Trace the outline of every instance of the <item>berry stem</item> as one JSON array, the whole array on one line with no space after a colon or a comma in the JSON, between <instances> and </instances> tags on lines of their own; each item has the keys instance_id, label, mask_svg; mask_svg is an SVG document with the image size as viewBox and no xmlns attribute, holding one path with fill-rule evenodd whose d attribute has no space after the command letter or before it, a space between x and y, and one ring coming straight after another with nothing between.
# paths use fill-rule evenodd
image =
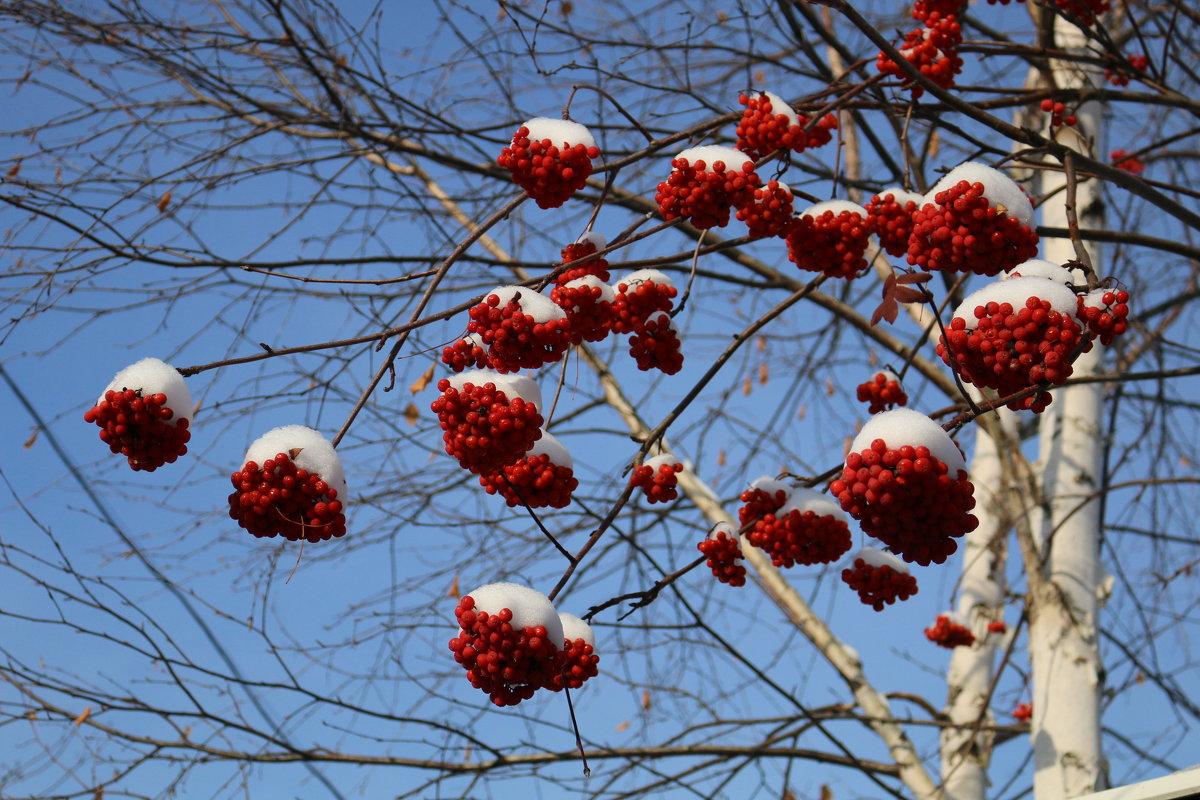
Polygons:
<instances>
[{"instance_id":1,"label":"berry stem","mask_svg":"<svg viewBox=\"0 0 1200 800\"><path fill-rule=\"evenodd\" d=\"M578 560L560 544L553 534L548 531L533 508L526 501L518 489L501 469L499 473L513 494L530 515L539 529L554 546L574 567Z\"/></svg>"}]
</instances>

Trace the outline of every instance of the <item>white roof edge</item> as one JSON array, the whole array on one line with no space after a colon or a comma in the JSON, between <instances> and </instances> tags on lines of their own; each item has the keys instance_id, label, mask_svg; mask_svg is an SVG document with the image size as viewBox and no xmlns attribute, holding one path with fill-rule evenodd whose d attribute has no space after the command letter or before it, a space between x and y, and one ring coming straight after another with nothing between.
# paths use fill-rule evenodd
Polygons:
<instances>
[{"instance_id":1,"label":"white roof edge","mask_svg":"<svg viewBox=\"0 0 1200 800\"><path fill-rule=\"evenodd\" d=\"M1081 795L1075 800L1175 800L1179 798L1200 796L1200 763L1166 776L1090 794Z\"/></svg>"}]
</instances>

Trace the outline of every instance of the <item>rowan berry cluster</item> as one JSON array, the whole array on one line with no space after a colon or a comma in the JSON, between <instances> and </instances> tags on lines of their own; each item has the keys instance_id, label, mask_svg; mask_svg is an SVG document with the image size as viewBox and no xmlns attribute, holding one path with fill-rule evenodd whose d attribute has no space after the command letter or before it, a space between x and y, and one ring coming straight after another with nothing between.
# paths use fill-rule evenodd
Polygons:
<instances>
[{"instance_id":1,"label":"rowan berry cluster","mask_svg":"<svg viewBox=\"0 0 1200 800\"><path fill-rule=\"evenodd\" d=\"M898 570L887 564L872 564L862 557L857 557L851 567L842 570L841 580L859 595L860 602L873 607L875 611L882 611L886 605L905 600L918 593L917 581L914 576L905 571Z\"/></svg>"},{"instance_id":2,"label":"rowan berry cluster","mask_svg":"<svg viewBox=\"0 0 1200 800\"><path fill-rule=\"evenodd\" d=\"M988 633L1003 634L1007 632L1007 627L1005 622L1001 620L992 620L987 625L987 629Z\"/></svg>"},{"instance_id":3,"label":"rowan berry cluster","mask_svg":"<svg viewBox=\"0 0 1200 800\"><path fill-rule=\"evenodd\" d=\"M865 255L868 245L869 230L867 224L867 212L862 207L847 201L828 201L811 207L795 218L786 236L789 259L803 270L819 272L831 277L852 278L867 268Z\"/></svg>"},{"instance_id":4,"label":"rowan berry cluster","mask_svg":"<svg viewBox=\"0 0 1200 800\"><path fill-rule=\"evenodd\" d=\"M768 514L778 511L787 501L789 489L782 483L765 476L754 481L749 489L744 490L740 496L742 504L738 512L739 524L744 527Z\"/></svg>"},{"instance_id":5,"label":"rowan berry cluster","mask_svg":"<svg viewBox=\"0 0 1200 800\"><path fill-rule=\"evenodd\" d=\"M852 541L847 522L832 514L820 514L812 510L794 509L764 514L746 534L749 542L769 555L774 566L788 568L795 566L833 563L850 549Z\"/></svg>"},{"instance_id":6,"label":"rowan berry cluster","mask_svg":"<svg viewBox=\"0 0 1200 800\"><path fill-rule=\"evenodd\" d=\"M475 599L468 594L460 600L454 612L461 629L458 635L450 640L449 645L456 661L466 669L468 679L472 686L488 694L497 706L512 706L532 697L535 691L553 684L555 675L560 671L561 651L544 625L514 627L512 609L502 608L494 613L476 609Z\"/></svg>"},{"instance_id":7,"label":"rowan berry cluster","mask_svg":"<svg viewBox=\"0 0 1200 800\"><path fill-rule=\"evenodd\" d=\"M1033 228L1013 213L1014 209L1003 204L993 205L985 191L985 184L979 181L960 180L935 194L931 203L926 203L912 213L912 231L907 250L909 263L926 270L961 271L991 276L1036 256L1038 237ZM1026 208L1030 205L1026 197L1019 200Z\"/></svg>"},{"instance_id":8,"label":"rowan berry cluster","mask_svg":"<svg viewBox=\"0 0 1200 800\"><path fill-rule=\"evenodd\" d=\"M682 472L683 464L674 461L672 456L661 455L653 457L632 470L629 483L633 486L642 489L648 503L666 503L677 499L678 473Z\"/></svg>"},{"instance_id":9,"label":"rowan berry cluster","mask_svg":"<svg viewBox=\"0 0 1200 800\"><path fill-rule=\"evenodd\" d=\"M1078 316L1087 327L1090 334L1106 346L1111 344L1113 340L1127 330L1129 292L1122 289L1099 288L1079 297Z\"/></svg>"},{"instance_id":10,"label":"rowan berry cluster","mask_svg":"<svg viewBox=\"0 0 1200 800\"><path fill-rule=\"evenodd\" d=\"M750 203L760 182L751 159L741 152L732 148L717 146L704 146L683 151L672 162L672 171L666 181L658 184L655 200L664 219L668 221L682 217L700 230L728 225L731 209Z\"/></svg>"},{"instance_id":11,"label":"rowan berry cluster","mask_svg":"<svg viewBox=\"0 0 1200 800\"><path fill-rule=\"evenodd\" d=\"M889 448L884 439L875 439L868 449L848 454L841 478L831 484L830 491L839 501L843 510L859 521L864 532L878 539L904 560L922 565L941 563L958 548L955 540L977 527L978 519L969 512L974 507L973 486L967 479L966 470L958 470L958 475L950 475L946 464L933 455L927 446Z\"/></svg>"},{"instance_id":12,"label":"rowan berry cluster","mask_svg":"<svg viewBox=\"0 0 1200 800\"><path fill-rule=\"evenodd\" d=\"M640 270L621 279L616 286L613 314L610 325L613 332L618 334L633 333L646 324L650 317L659 312L670 313L677 290L666 275L655 270Z\"/></svg>"},{"instance_id":13,"label":"rowan berry cluster","mask_svg":"<svg viewBox=\"0 0 1200 800\"><path fill-rule=\"evenodd\" d=\"M1076 125L1077 119L1075 115L1067 113L1067 108L1063 102L1053 100L1048 98L1041 101L1040 106L1042 111L1051 115L1050 124L1052 128Z\"/></svg>"},{"instance_id":14,"label":"rowan berry cluster","mask_svg":"<svg viewBox=\"0 0 1200 800\"><path fill-rule=\"evenodd\" d=\"M568 638L560 655L558 670L553 675L546 688L556 692L565 688L578 689L589 679L597 675L599 657L594 651L594 645L583 638Z\"/></svg>"},{"instance_id":15,"label":"rowan berry cluster","mask_svg":"<svg viewBox=\"0 0 1200 800\"><path fill-rule=\"evenodd\" d=\"M479 337L474 334L469 334L465 337L457 340L452 344L442 349L441 361L448 365L452 371L457 373L469 369L480 369L489 367L487 351L480 343Z\"/></svg>"},{"instance_id":16,"label":"rowan berry cluster","mask_svg":"<svg viewBox=\"0 0 1200 800\"><path fill-rule=\"evenodd\" d=\"M593 160L599 157L599 151L591 135L584 126L564 120L537 118L526 123L514 134L511 146L503 148L497 162L511 173L513 180L542 208L557 208L584 186L591 173Z\"/></svg>"},{"instance_id":17,"label":"rowan berry cluster","mask_svg":"<svg viewBox=\"0 0 1200 800\"><path fill-rule=\"evenodd\" d=\"M1020 722L1028 722L1032 716L1032 703L1024 702L1019 704L1012 712L1013 717Z\"/></svg>"},{"instance_id":18,"label":"rowan berry cluster","mask_svg":"<svg viewBox=\"0 0 1200 800\"><path fill-rule=\"evenodd\" d=\"M578 486L572 467L554 463L548 453L525 455L515 462L492 472L481 474L478 480L488 494L498 494L504 498L508 506L513 507L523 504L531 508L564 508L570 504L572 493ZM543 432L542 440L550 435Z\"/></svg>"},{"instance_id":19,"label":"rowan berry cluster","mask_svg":"<svg viewBox=\"0 0 1200 800\"><path fill-rule=\"evenodd\" d=\"M939 615L932 626L924 630L925 636L931 641L942 647L950 649L961 646L970 646L974 644L975 638L971 631L962 624L952 621L948 615Z\"/></svg>"},{"instance_id":20,"label":"rowan berry cluster","mask_svg":"<svg viewBox=\"0 0 1200 800\"><path fill-rule=\"evenodd\" d=\"M584 275L551 289L550 299L564 311L569 324L572 345L585 341L594 342L603 340L609 334L615 315L616 293L596 275Z\"/></svg>"},{"instance_id":21,"label":"rowan berry cluster","mask_svg":"<svg viewBox=\"0 0 1200 800\"><path fill-rule=\"evenodd\" d=\"M896 376L889 372L879 371L869 380L857 386L856 394L857 398L860 402L869 402L868 413L873 414L897 406L906 406L908 398Z\"/></svg>"},{"instance_id":22,"label":"rowan berry cluster","mask_svg":"<svg viewBox=\"0 0 1200 800\"><path fill-rule=\"evenodd\" d=\"M646 371L656 369L668 375L676 374L682 369L683 357L677 331L671 318L665 312L655 312L643 324L636 327L629 341L629 351L636 361L639 370Z\"/></svg>"},{"instance_id":23,"label":"rowan berry cluster","mask_svg":"<svg viewBox=\"0 0 1200 800\"><path fill-rule=\"evenodd\" d=\"M471 373L465 373L470 378L455 386L449 379L443 379L437 384L441 395L431 403L431 409L438 417L447 453L457 458L464 469L480 474L493 472L521 458L541 436L543 419L536 405L520 396L510 396L493 382Z\"/></svg>"},{"instance_id":24,"label":"rowan berry cluster","mask_svg":"<svg viewBox=\"0 0 1200 800\"><path fill-rule=\"evenodd\" d=\"M936 2L916 2L911 16L923 23L921 27L909 31L899 48L900 52L923 76L942 88L954 86L956 76L963 70L963 59L957 54L963 38L957 15L963 3L943 0ZM911 89L913 100L923 96L924 89L903 72L895 61L881 51L876 59L876 67L881 74L892 75L900 79L903 87Z\"/></svg>"},{"instance_id":25,"label":"rowan berry cluster","mask_svg":"<svg viewBox=\"0 0 1200 800\"><path fill-rule=\"evenodd\" d=\"M741 94L738 102L746 107L736 129L737 142L736 147L755 162L776 152L789 150L798 153L827 144L832 138L832 131L838 127L836 115L826 114L809 130L805 130L811 123L810 119L797 113L785 100L770 92L757 92L752 96Z\"/></svg>"},{"instance_id":26,"label":"rowan berry cluster","mask_svg":"<svg viewBox=\"0 0 1200 800\"><path fill-rule=\"evenodd\" d=\"M607 282L610 278L608 268L609 262L600 256L564 270L555 278L556 285L563 286L573 281L586 276L594 276L602 282ZM604 248L607 244L602 237L596 234L586 234L580 240L563 248L561 252L561 264L565 266L584 259Z\"/></svg>"},{"instance_id":27,"label":"rowan berry cluster","mask_svg":"<svg viewBox=\"0 0 1200 800\"><path fill-rule=\"evenodd\" d=\"M487 358L489 367L500 372L515 372L521 369L536 369L559 360L572 342L571 326L566 314L549 299L529 289L520 287L500 287L469 311L468 331L477 334L482 344L488 347Z\"/></svg>"},{"instance_id":28,"label":"rowan berry cluster","mask_svg":"<svg viewBox=\"0 0 1200 800\"><path fill-rule=\"evenodd\" d=\"M165 393L143 394L141 389L124 388L120 390L107 390L101 400L84 414L84 421L100 426L99 437L109 448L111 452L126 456L129 466L136 471L153 471L167 463L172 463L187 452L187 443L190 439L189 418L176 416Z\"/></svg>"},{"instance_id":29,"label":"rowan berry cluster","mask_svg":"<svg viewBox=\"0 0 1200 800\"><path fill-rule=\"evenodd\" d=\"M737 587L746 584L746 570L742 562L742 553L736 531L730 526L719 527L696 546L706 558L706 564L718 581Z\"/></svg>"},{"instance_id":30,"label":"rowan berry cluster","mask_svg":"<svg viewBox=\"0 0 1200 800\"><path fill-rule=\"evenodd\" d=\"M259 464L252 460L246 461L242 468L230 475L234 490L228 497L229 515L242 528L258 538L280 536L291 541L303 540L315 542L343 536L346 531L346 523L338 490L330 485L318 474L298 467L289 453L281 452Z\"/></svg>"},{"instance_id":31,"label":"rowan berry cluster","mask_svg":"<svg viewBox=\"0 0 1200 800\"><path fill-rule=\"evenodd\" d=\"M1113 86L1122 87L1126 86L1130 83L1131 75L1123 69L1117 69L1105 68L1104 75L1107 81ZM1128 57L1129 66L1138 73L1145 73L1149 67L1149 60L1147 56L1143 55L1137 55Z\"/></svg>"},{"instance_id":32,"label":"rowan berry cluster","mask_svg":"<svg viewBox=\"0 0 1200 800\"><path fill-rule=\"evenodd\" d=\"M1145 169L1145 165L1137 156L1129 154L1123 149L1117 149L1110 152L1110 159L1115 167L1136 176L1141 175Z\"/></svg>"},{"instance_id":33,"label":"rowan berry cluster","mask_svg":"<svg viewBox=\"0 0 1200 800\"><path fill-rule=\"evenodd\" d=\"M794 215L793 196L788 186L772 179L766 184L755 189L751 200L737 209L736 218L747 225L749 236L756 238L785 237Z\"/></svg>"},{"instance_id":34,"label":"rowan berry cluster","mask_svg":"<svg viewBox=\"0 0 1200 800\"><path fill-rule=\"evenodd\" d=\"M882 248L893 257L899 257L906 254L912 233L913 223L912 218L915 211L924 201L921 195L900 189L888 189L872 197L865 207L867 214L867 230L876 235Z\"/></svg>"}]
</instances>

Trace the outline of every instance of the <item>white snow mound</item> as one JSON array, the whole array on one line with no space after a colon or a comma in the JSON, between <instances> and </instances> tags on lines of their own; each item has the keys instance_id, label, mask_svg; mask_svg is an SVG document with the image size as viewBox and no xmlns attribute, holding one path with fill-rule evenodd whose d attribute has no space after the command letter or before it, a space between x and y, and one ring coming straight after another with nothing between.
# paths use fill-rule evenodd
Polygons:
<instances>
[{"instance_id":1,"label":"white snow mound","mask_svg":"<svg viewBox=\"0 0 1200 800\"><path fill-rule=\"evenodd\" d=\"M529 130L529 139L539 141L549 139L553 145L561 147L581 144L588 148L595 147L596 143L589 130L583 125L574 121L541 117L537 117L527 121L523 126Z\"/></svg>"},{"instance_id":2,"label":"white snow mound","mask_svg":"<svg viewBox=\"0 0 1200 800\"><path fill-rule=\"evenodd\" d=\"M253 461L260 466L266 461L281 453L287 454L298 468L317 474L332 488L337 491L337 498L345 505L347 501L347 489L343 467L340 458L330 442L319 432L309 427L298 425L288 425L272 429L253 442L246 452L243 462Z\"/></svg>"},{"instance_id":3,"label":"white snow mound","mask_svg":"<svg viewBox=\"0 0 1200 800\"><path fill-rule=\"evenodd\" d=\"M1020 312L1029 298L1034 297L1050 301L1052 309L1076 319L1078 309L1076 295L1068 286L1048 278L1038 277L1015 277L996 281L986 285L965 298L955 311L953 316L965 319L967 331L978 327L978 319L975 315L975 308L993 302L1000 304L1009 303L1015 312Z\"/></svg>"},{"instance_id":4,"label":"white snow mound","mask_svg":"<svg viewBox=\"0 0 1200 800\"><path fill-rule=\"evenodd\" d=\"M625 276L614 283L614 286L618 286L625 284L632 287L644 282L652 282L659 285L674 286L669 276L660 271L652 269L643 269L631 273Z\"/></svg>"},{"instance_id":5,"label":"white snow mound","mask_svg":"<svg viewBox=\"0 0 1200 800\"><path fill-rule=\"evenodd\" d=\"M590 242L594 245L597 251L604 250L608 245L607 239L604 235L592 230L589 230L580 235L574 243L581 244Z\"/></svg>"},{"instance_id":6,"label":"white snow mound","mask_svg":"<svg viewBox=\"0 0 1200 800\"><path fill-rule=\"evenodd\" d=\"M925 197L921 194L909 191L899 187L888 187L876 193L880 198L885 198L889 193L897 203L903 206L908 202L912 202L919 206L925 203Z\"/></svg>"},{"instance_id":7,"label":"white snow mound","mask_svg":"<svg viewBox=\"0 0 1200 800\"><path fill-rule=\"evenodd\" d=\"M508 285L510 286L500 286L488 293L488 297L495 294L499 301L499 307L504 308L515 300L520 307L522 312L532 317L536 323L545 323L557 319L565 319L565 313L560 307L547 297L528 287Z\"/></svg>"},{"instance_id":8,"label":"white snow mound","mask_svg":"<svg viewBox=\"0 0 1200 800\"><path fill-rule=\"evenodd\" d=\"M865 208L848 200L835 199L818 203L807 208L800 212L800 216L818 217L827 211L831 211L835 217L846 211L859 215L863 220L868 216Z\"/></svg>"},{"instance_id":9,"label":"white snow mound","mask_svg":"<svg viewBox=\"0 0 1200 800\"><path fill-rule=\"evenodd\" d=\"M542 397L538 385L529 377L517 374L505 374L490 370L477 369L462 372L448 377L448 381L453 388L461 391L465 384L470 383L476 386L483 386L491 382L499 390L504 392L509 401L518 397L532 404L540 411L542 407Z\"/></svg>"},{"instance_id":10,"label":"white snow mound","mask_svg":"<svg viewBox=\"0 0 1200 800\"><path fill-rule=\"evenodd\" d=\"M524 456L532 457L544 454L548 455L551 463L556 465L565 467L573 470L574 464L573 459L566 447L555 437L543 430L541 436Z\"/></svg>"},{"instance_id":11,"label":"white snow mound","mask_svg":"<svg viewBox=\"0 0 1200 800\"><path fill-rule=\"evenodd\" d=\"M542 626L546 628L547 636L560 650L564 639L563 625L551 601L543 594L531 588L511 582L487 584L469 593L475 602L475 608L490 615L497 614L504 608L510 609L513 615L511 623L514 629Z\"/></svg>"},{"instance_id":12,"label":"white snow mound","mask_svg":"<svg viewBox=\"0 0 1200 800\"><path fill-rule=\"evenodd\" d=\"M957 478L957 471L966 469L964 458L955 443L941 427L926 415L908 408L899 408L873 415L863 427L850 445L850 452L859 453L869 448L875 439L882 439L890 450L905 446L926 446L933 456L946 465L950 478Z\"/></svg>"},{"instance_id":13,"label":"white snow mound","mask_svg":"<svg viewBox=\"0 0 1200 800\"><path fill-rule=\"evenodd\" d=\"M601 295L598 302L615 302L616 294L613 288L602 281L595 275L586 275L580 278L572 280L565 284L565 288L597 287L601 289Z\"/></svg>"},{"instance_id":14,"label":"white snow mound","mask_svg":"<svg viewBox=\"0 0 1200 800\"><path fill-rule=\"evenodd\" d=\"M578 639L582 639L588 644L595 648L595 637L591 626L576 615L560 611L559 616L564 636L564 643Z\"/></svg>"},{"instance_id":15,"label":"white snow mound","mask_svg":"<svg viewBox=\"0 0 1200 800\"><path fill-rule=\"evenodd\" d=\"M765 97L770 102L771 108L771 113L777 115L782 115L788 118L790 126L800 126L800 121L798 115L788 102L781 97L769 91L761 91L754 93L761 97Z\"/></svg>"},{"instance_id":16,"label":"white snow mound","mask_svg":"<svg viewBox=\"0 0 1200 800\"><path fill-rule=\"evenodd\" d=\"M1073 283L1073 278L1070 271L1064 267L1044 259L1031 259L1015 266L1008 272L1001 275L1001 279L1008 279L1018 277L1037 277L1044 278L1068 285Z\"/></svg>"},{"instance_id":17,"label":"white snow mound","mask_svg":"<svg viewBox=\"0 0 1200 800\"><path fill-rule=\"evenodd\" d=\"M1002 172L984 164L976 162L965 162L952 170L937 182L924 197L925 202L934 203L937 194L952 187L962 180L983 184L984 189L983 193L989 204L999 209L1002 205L1006 214L1017 219L1023 224L1033 229L1036 225L1032 203L1018 185Z\"/></svg>"},{"instance_id":18,"label":"white snow mound","mask_svg":"<svg viewBox=\"0 0 1200 800\"><path fill-rule=\"evenodd\" d=\"M886 381L894 381L898 384L901 384L900 379L896 373L889 369L877 369L872 378L873 381L878 375L883 375Z\"/></svg>"},{"instance_id":19,"label":"white snow mound","mask_svg":"<svg viewBox=\"0 0 1200 800\"><path fill-rule=\"evenodd\" d=\"M850 565L860 558L868 565L874 567L886 566L898 573L909 574L909 567L897 556L877 548L871 547L863 547L850 558Z\"/></svg>"},{"instance_id":20,"label":"white snow mound","mask_svg":"<svg viewBox=\"0 0 1200 800\"><path fill-rule=\"evenodd\" d=\"M763 475L751 482L749 489L760 489L772 496L778 491L782 490L787 496L792 491L792 487L784 481L776 479L767 475Z\"/></svg>"},{"instance_id":21,"label":"white snow mound","mask_svg":"<svg viewBox=\"0 0 1200 800\"><path fill-rule=\"evenodd\" d=\"M810 488L801 487L792 490L784 504L775 514L776 519L796 509L801 514L811 511L818 516L832 516L848 524L848 517L837 502L827 495Z\"/></svg>"},{"instance_id":22,"label":"white snow mound","mask_svg":"<svg viewBox=\"0 0 1200 800\"><path fill-rule=\"evenodd\" d=\"M192 416L193 400L184 380L175 368L156 358L148 357L126 367L116 374L97 399L97 404L104 400L104 394L108 391L121 391L125 389L141 390L143 396L161 393L167 396L167 407L173 411L173 419L187 419L190 423Z\"/></svg>"},{"instance_id":23,"label":"white snow mound","mask_svg":"<svg viewBox=\"0 0 1200 800\"><path fill-rule=\"evenodd\" d=\"M644 466L650 466L657 475L659 467L663 465L672 466L677 463L682 463L674 455L666 454L660 454L647 459L643 463Z\"/></svg>"},{"instance_id":24,"label":"white snow mound","mask_svg":"<svg viewBox=\"0 0 1200 800\"><path fill-rule=\"evenodd\" d=\"M660 319L664 319L667 323L670 330L674 332L678 337L679 329L674 320L670 315L662 311L656 311L646 318L647 323Z\"/></svg>"},{"instance_id":25,"label":"white snow mound","mask_svg":"<svg viewBox=\"0 0 1200 800\"><path fill-rule=\"evenodd\" d=\"M706 145L687 149L676 155L674 159L683 159L694 166L697 161L703 161L705 165L705 171L714 172L713 165L717 162L723 162L726 170L741 171L746 163L753 165L753 160L740 151L731 147L716 145Z\"/></svg>"}]
</instances>

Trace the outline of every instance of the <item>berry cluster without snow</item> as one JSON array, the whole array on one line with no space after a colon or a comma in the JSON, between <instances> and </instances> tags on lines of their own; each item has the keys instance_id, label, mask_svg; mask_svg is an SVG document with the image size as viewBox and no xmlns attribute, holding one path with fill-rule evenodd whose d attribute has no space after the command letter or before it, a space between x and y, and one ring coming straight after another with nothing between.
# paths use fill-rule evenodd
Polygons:
<instances>
[{"instance_id":1,"label":"berry cluster without snow","mask_svg":"<svg viewBox=\"0 0 1200 800\"><path fill-rule=\"evenodd\" d=\"M857 399L861 402L869 402L868 413L873 414L898 406L906 406L908 398L901 385L898 377L889 370L880 370L869 380L859 385L856 390Z\"/></svg>"},{"instance_id":2,"label":"berry cluster without snow","mask_svg":"<svg viewBox=\"0 0 1200 800\"><path fill-rule=\"evenodd\" d=\"M807 149L819 147L831 141L832 131L838 127L837 116L828 113L806 132L811 120L799 114L782 98L768 91L762 91L750 96L741 93L738 102L746 107L736 129L737 142L735 147L752 160L757 161L779 151L791 151L799 153Z\"/></svg>"},{"instance_id":3,"label":"berry cluster without snow","mask_svg":"<svg viewBox=\"0 0 1200 800\"><path fill-rule=\"evenodd\" d=\"M467 369L483 369L489 366L487 351L481 344L479 336L475 334L468 334L442 350L441 360L455 372L461 372Z\"/></svg>"},{"instance_id":4,"label":"berry cluster without snow","mask_svg":"<svg viewBox=\"0 0 1200 800\"><path fill-rule=\"evenodd\" d=\"M682 369L683 357L677 328L669 315L661 311L653 314L643 324L636 327L629 341L631 355L635 360L640 371L656 369L668 375L676 374Z\"/></svg>"},{"instance_id":5,"label":"berry cluster without snow","mask_svg":"<svg viewBox=\"0 0 1200 800\"><path fill-rule=\"evenodd\" d=\"M291 541L305 540L315 542L343 536L346 532L343 499L346 493L346 485L340 460L331 444L319 433L307 427L291 425L274 429L256 440L247 451L242 467L230 476L234 490L228 497L229 515L242 528L259 538L280 536Z\"/></svg>"},{"instance_id":6,"label":"berry cluster without snow","mask_svg":"<svg viewBox=\"0 0 1200 800\"><path fill-rule=\"evenodd\" d=\"M573 194L584 186L591 173L593 160L599 157L599 151L592 136L586 127L571 121L546 118L536 118L528 121L514 134L511 146L504 148L498 158L498 163L510 172L513 180L542 208L557 208L564 204Z\"/></svg>"},{"instance_id":7,"label":"berry cluster without snow","mask_svg":"<svg viewBox=\"0 0 1200 800\"><path fill-rule=\"evenodd\" d=\"M898 188L885 189L874 196L866 206L868 231L876 235L880 245L890 256L900 257L906 254L912 233L913 223L913 214L924 201L923 195Z\"/></svg>"},{"instance_id":8,"label":"berry cluster without snow","mask_svg":"<svg viewBox=\"0 0 1200 800\"><path fill-rule=\"evenodd\" d=\"M1050 115L1050 127L1055 128L1066 126L1074 126L1077 122L1076 115L1067 113L1067 106L1062 102L1053 100L1048 98L1041 101L1040 107L1043 112Z\"/></svg>"},{"instance_id":9,"label":"berry cluster without snow","mask_svg":"<svg viewBox=\"0 0 1200 800\"><path fill-rule=\"evenodd\" d=\"M113 453L125 456L130 467L136 471L153 471L185 454L191 434L190 428L192 400L184 381L176 370L158 359L146 358L124 369L115 376L94 406L84 414L84 421L100 426L99 437Z\"/></svg>"},{"instance_id":10,"label":"berry cluster without snow","mask_svg":"<svg viewBox=\"0 0 1200 800\"><path fill-rule=\"evenodd\" d=\"M541 397L537 386L530 378L480 370L475 370L439 381L438 388L441 393L430 405L439 420L447 453L457 458L464 469L481 474L495 471L522 458L542 435L543 418L539 412Z\"/></svg>"},{"instance_id":11,"label":"berry cluster without snow","mask_svg":"<svg viewBox=\"0 0 1200 800\"><path fill-rule=\"evenodd\" d=\"M706 558L706 564L718 581L736 587L743 586L746 581L746 571L737 532L729 523L719 523L709 535L696 546Z\"/></svg>"},{"instance_id":12,"label":"berry cluster without snow","mask_svg":"<svg viewBox=\"0 0 1200 800\"><path fill-rule=\"evenodd\" d=\"M969 647L975 643L975 637L967 627L953 620L947 615L938 615L934 624L924 630L925 636L931 641L944 648L951 649L961 646Z\"/></svg>"},{"instance_id":13,"label":"berry cluster without snow","mask_svg":"<svg viewBox=\"0 0 1200 800\"><path fill-rule=\"evenodd\" d=\"M516 461L493 472L481 474L478 480L489 494L498 494L506 500L508 506L513 507L524 504L531 508L563 508L570 504L572 492L578 487L578 480L574 477L573 460L564 446L552 435L543 431L541 436L527 453Z\"/></svg>"},{"instance_id":14,"label":"berry cluster without snow","mask_svg":"<svg viewBox=\"0 0 1200 800\"><path fill-rule=\"evenodd\" d=\"M1115 338L1123 334L1127 329L1129 293L1122 289L1101 288L1094 290L1085 295L1079 297L1078 316L1087 327L1092 336L1097 337L1104 346L1110 345Z\"/></svg>"},{"instance_id":15,"label":"berry cluster without snow","mask_svg":"<svg viewBox=\"0 0 1200 800\"><path fill-rule=\"evenodd\" d=\"M1110 159L1115 167L1136 176L1141 175L1145 170L1145 164L1137 157L1128 153L1123 149L1117 149L1110 152Z\"/></svg>"},{"instance_id":16,"label":"berry cluster without snow","mask_svg":"<svg viewBox=\"0 0 1200 800\"><path fill-rule=\"evenodd\" d=\"M852 278L867 268L866 254L869 233L866 210L861 206L846 200L832 200L811 206L794 219L786 237L789 259L801 269L825 274L830 277Z\"/></svg>"},{"instance_id":17,"label":"berry cluster without snow","mask_svg":"<svg viewBox=\"0 0 1200 800\"><path fill-rule=\"evenodd\" d=\"M863 548L854 558L852 565L842 571L841 578L852 590L856 591L862 603L870 606L877 612L882 611L886 605L905 600L918 593L917 581L903 562L890 554L875 548Z\"/></svg>"},{"instance_id":18,"label":"berry cluster without snow","mask_svg":"<svg viewBox=\"0 0 1200 800\"><path fill-rule=\"evenodd\" d=\"M677 499L678 473L683 472L683 464L675 461L673 456L663 454L646 460L643 464L634 468L630 476L630 485L642 489L648 503L666 503Z\"/></svg>"},{"instance_id":19,"label":"berry cluster without snow","mask_svg":"<svg viewBox=\"0 0 1200 800\"><path fill-rule=\"evenodd\" d=\"M1105 79L1112 85L1118 87L1125 87L1130 83L1131 75L1127 72L1123 70L1115 70L1107 67L1104 71ZM1135 55L1128 58L1129 66L1138 73L1144 73L1148 71L1149 67L1149 60L1147 56L1143 55Z\"/></svg>"},{"instance_id":20,"label":"berry cluster without snow","mask_svg":"<svg viewBox=\"0 0 1200 800\"><path fill-rule=\"evenodd\" d=\"M952 87L964 64L957 51L963 39L957 15L964 4L961 0L918 0L914 5L912 17L923 23L921 27L908 31L898 51L926 78L943 89ZM900 79L904 88L911 88L913 100L921 97L925 90L903 72L897 63L881 51L876 59L876 67L881 74L892 75Z\"/></svg>"},{"instance_id":21,"label":"berry cluster without snow","mask_svg":"<svg viewBox=\"0 0 1200 800\"><path fill-rule=\"evenodd\" d=\"M672 159L672 171L666 181L658 184L655 200L664 219L668 221L682 217L701 230L727 226L731 209L743 206L753 201L754 191L760 184L752 159L736 149L717 145L711 145L687 149Z\"/></svg>"}]
</instances>

